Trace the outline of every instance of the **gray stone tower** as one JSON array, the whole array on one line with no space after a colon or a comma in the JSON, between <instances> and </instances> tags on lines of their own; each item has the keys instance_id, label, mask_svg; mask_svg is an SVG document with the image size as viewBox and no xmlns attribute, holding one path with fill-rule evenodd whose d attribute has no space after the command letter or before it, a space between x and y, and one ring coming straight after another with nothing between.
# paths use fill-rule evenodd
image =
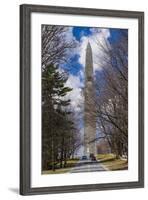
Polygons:
<instances>
[{"instance_id":1,"label":"gray stone tower","mask_svg":"<svg viewBox=\"0 0 148 200\"><path fill-rule=\"evenodd\" d=\"M92 154L96 155L96 144L95 140L96 136L96 122L95 117L95 104L94 100L95 96L94 86L93 73L93 66L92 51L90 43L88 42L86 50L86 54L85 73L85 80L84 99L84 155L88 156L89 158L90 154Z\"/></svg>"}]
</instances>

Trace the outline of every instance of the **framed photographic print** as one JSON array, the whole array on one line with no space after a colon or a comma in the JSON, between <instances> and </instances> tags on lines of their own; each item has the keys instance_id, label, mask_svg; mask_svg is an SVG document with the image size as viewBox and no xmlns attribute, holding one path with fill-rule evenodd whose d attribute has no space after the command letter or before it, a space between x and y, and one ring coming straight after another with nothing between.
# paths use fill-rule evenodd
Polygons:
<instances>
[{"instance_id":1,"label":"framed photographic print","mask_svg":"<svg viewBox=\"0 0 148 200\"><path fill-rule=\"evenodd\" d=\"M139 188L144 187L144 12L93 9L36 5L24 5L20 5L20 194L24 195L54 193L71 192L92 191L114 189Z\"/></svg>"}]
</instances>

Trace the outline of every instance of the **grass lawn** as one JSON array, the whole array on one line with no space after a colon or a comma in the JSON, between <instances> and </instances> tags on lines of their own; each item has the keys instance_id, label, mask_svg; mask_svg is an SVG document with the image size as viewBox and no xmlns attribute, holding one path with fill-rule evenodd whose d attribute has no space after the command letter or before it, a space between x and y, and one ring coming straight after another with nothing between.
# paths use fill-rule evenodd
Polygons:
<instances>
[{"instance_id":1,"label":"grass lawn","mask_svg":"<svg viewBox=\"0 0 148 200\"><path fill-rule=\"evenodd\" d=\"M120 159L122 158L116 159L116 156L113 154L98 154L97 156L97 160L99 160L103 166L104 166L109 170L124 170L128 169L128 163L126 159Z\"/></svg>"},{"instance_id":2,"label":"grass lawn","mask_svg":"<svg viewBox=\"0 0 148 200\"><path fill-rule=\"evenodd\" d=\"M69 159L71 160L67 160L67 164L65 168L59 168L55 170L56 171L50 170L42 171L43 176L45 174L55 174L66 173L70 171L76 164L79 160L80 159Z\"/></svg>"},{"instance_id":3,"label":"grass lawn","mask_svg":"<svg viewBox=\"0 0 148 200\"><path fill-rule=\"evenodd\" d=\"M59 169L54 170L56 171L50 170L42 171L42 175L47 174L45 175L50 174L56 174L65 173L70 172L68 171L72 168L63 168Z\"/></svg>"}]
</instances>

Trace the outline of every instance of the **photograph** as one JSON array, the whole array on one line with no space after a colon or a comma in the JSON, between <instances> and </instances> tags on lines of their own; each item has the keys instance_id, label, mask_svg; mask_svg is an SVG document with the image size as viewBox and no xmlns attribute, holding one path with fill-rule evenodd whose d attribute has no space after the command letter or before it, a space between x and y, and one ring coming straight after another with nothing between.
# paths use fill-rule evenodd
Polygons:
<instances>
[{"instance_id":1,"label":"photograph","mask_svg":"<svg viewBox=\"0 0 148 200\"><path fill-rule=\"evenodd\" d=\"M95 191L119 189L141 188L144 187L144 13L139 11L96 9L89 8L23 4L20 7L20 194L24 195Z\"/></svg>"},{"instance_id":2,"label":"photograph","mask_svg":"<svg viewBox=\"0 0 148 200\"><path fill-rule=\"evenodd\" d=\"M41 27L41 73L42 77L41 86L41 100L42 120L41 124L42 144L42 165L41 174L44 175L50 174L71 173L96 172L122 170L128 170L128 29L124 29L105 27L95 27L73 26L42 24Z\"/></svg>"}]
</instances>

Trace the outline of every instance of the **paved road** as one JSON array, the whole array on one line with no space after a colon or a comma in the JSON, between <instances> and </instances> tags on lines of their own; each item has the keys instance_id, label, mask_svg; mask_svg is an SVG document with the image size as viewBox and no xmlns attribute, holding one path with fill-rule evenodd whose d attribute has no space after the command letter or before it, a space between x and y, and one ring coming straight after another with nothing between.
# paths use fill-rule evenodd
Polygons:
<instances>
[{"instance_id":1,"label":"paved road","mask_svg":"<svg viewBox=\"0 0 148 200\"><path fill-rule=\"evenodd\" d=\"M86 172L92 172L101 171L105 171L105 170L101 164L97 161L85 160L80 160L74 168L71 168L73 169L69 172L71 173Z\"/></svg>"}]
</instances>

